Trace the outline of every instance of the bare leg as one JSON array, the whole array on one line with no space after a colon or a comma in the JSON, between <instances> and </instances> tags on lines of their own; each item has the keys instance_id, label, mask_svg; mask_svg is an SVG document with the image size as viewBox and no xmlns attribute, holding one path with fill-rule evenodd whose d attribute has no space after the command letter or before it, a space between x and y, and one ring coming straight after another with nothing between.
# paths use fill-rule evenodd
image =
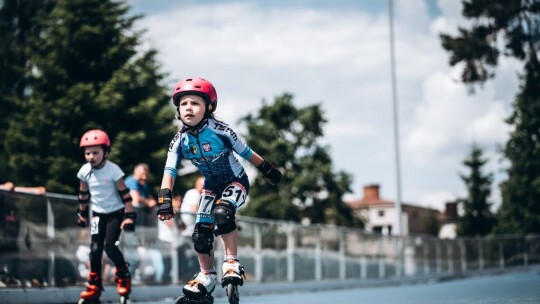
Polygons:
<instances>
[{"instance_id":1,"label":"bare leg","mask_svg":"<svg viewBox=\"0 0 540 304\"><path fill-rule=\"evenodd\" d=\"M197 253L198 257L198 259L201 270L205 270L210 269L213 267L214 267L214 250L212 250L211 249L210 254L204 253Z\"/></svg>"},{"instance_id":2,"label":"bare leg","mask_svg":"<svg viewBox=\"0 0 540 304\"><path fill-rule=\"evenodd\" d=\"M221 235L224 252L225 255L237 255L238 239L238 234L237 229L236 229L226 234L222 235Z\"/></svg>"}]
</instances>

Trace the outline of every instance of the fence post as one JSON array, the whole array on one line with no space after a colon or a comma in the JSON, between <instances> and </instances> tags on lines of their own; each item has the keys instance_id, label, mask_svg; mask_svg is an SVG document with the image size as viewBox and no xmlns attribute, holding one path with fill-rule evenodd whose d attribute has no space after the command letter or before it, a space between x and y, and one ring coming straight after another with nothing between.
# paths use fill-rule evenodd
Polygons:
<instances>
[{"instance_id":1,"label":"fence post","mask_svg":"<svg viewBox=\"0 0 540 304\"><path fill-rule=\"evenodd\" d=\"M321 233L321 229L317 229L316 231L315 242L315 254L314 252L315 258L315 280L318 281L322 280L322 254Z\"/></svg>"},{"instance_id":2,"label":"fence post","mask_svg":"<svg viewBox=\"0 0 540 304\"><path fill-rule=\"evenodd\" d=\"M294 233L294 229L292 225L289 225L288 229L287 230L287 280L291 282L294 281L295 277L294 264L295 242Z\"/></svg>"},{"instance_id":3,"label":"fence post","mask_svg":"<svg viewBox=\"0 0 540 304\"><path fill-rule=\"evenodd\" d=\"M447 242L447 255L448 273L451 274L454 272L454 256L453 247L451 242Z\"/></svg>"},{"instance_id":4,"label":"fence post","mask_svg":"<svg viewBox=\"0 0 540 304\"><path fill-rule=\"evenodd\" d=\"M384 278L385 276L385 267L383 257L383 238L382 235L379 239L378 253L377 255L378 257L379 278Z\"/></svg>"},{"instance_id":5,"label":"fence post","mask_svg":"<svg viewBox=\"0 0 540 304\"><path fill-rule=\"evenodd\" d=\"M523 254L524 266L528 266L528 255L527 248L526 235L523 240Z\"/></svg>"},{"instance_id":6,"label":"fence post","mask_svg":"<svg viewBox=\"0 0 540 304\"><path fill-rule=\"evenodd\" d=\"M482 270L483 270L484 266L483 247L483 245L482 238L477 238L478 245L479 259L479 269Z\"/></svg>"},{"instance_id":7,"label":"fence post","mask_svg":"<svg viewBox=\"0 0 540 304\"><path fill-rule=\"evenodd\" d=\"M53 244L55 236L55 228L54 214L52 208L51 201L50 203L50 198L47 198L47 235L48 253L50 261L48 269L48 281L51 286L55 286L55 277L54 273L55 269L55 255L54 248Z\"/></svg>"},{"instance_id":8,"label":"fence post","mask_svg":"<svg viewBox=\"0 0 540 304\"><path fill-rule=\"evenodd\" d=\"M467 270L467 266L466 251L465 244L463 239L460 239L459 243L460 245L461 264L461 268L462 272L465 272Z\"/></svg>"},{"instance_id":9,"label":"fence post","mask_svg":"<svg viewBox=\"0 0 540 304\"><path fill-rule=\"evenodd\" d=\"M436 247L436 273L439 274L442 272L442 253L441 244L440 240L437 240Z\"/></svg>"},{"instance_id":10,"label":"fence post","mask_svg":"<svg viewBox=\"0 0 540 304\"><path fill-rule=\"evenodd\" d=\"M361 243L360 248L361 248L360 259L360 273L361 279L366 279L367 277L367 260L366 256L365 247L366 242L364 239Z\"/></svg>"},{"instance_id":11,"label":"fence post","mask_svg":"<svg viewBox=\"0 0 540 304\"><path fill-rule=\"evenodd\" d=\"M174 241L167 245L169 245L170 257L171 261L172 273L172 283L176 285L179 281L179 263L177 251L178 249L178 245L176 244L176 240L172 240Z\"/></svg>"},{"instance_id":12,"label":"fence post","mask_svg":"<svg viewBox=\"0 0 540 304\"><path fill-rule=\"evenodd\" d=\"M255 252L260 254L256 254L254 258L254 262L255 281L258 282L262 282L263 275L262 248L262 235L261 228L259 223L254 223L254 244Z\"/></svg>"},{"instance_id":13,"label":"fence post","mask_svg":"<svg viewBox=\"0 0 540 304\"><path fill-rule=\"evenodd\" d=\"M346 244L344 234L343 232L339 232L339 278L343 280L344 279L346 278Z\"/></svg>"},{"instance_id":14,"label":"fence post","mask_svg":"<svg viewBox=\"0 0 540 304\"><path fill-rule=\"evenodd\" d=\"M428 251L429 251L427 247L428 247L428 241L426 238L426 240L423 244L423 249L424 267L424 274L428 274L430 273L430 269Z\"/></svg>"},{"instance_id":15,"label":"fence post","mask_svg":"<svg viewBox=\"0 0 540 304\"><path fill-rule=\"evenodd\" d=\"M499 255L499 265L502 270L505 267L505 263L503 247L501 243L501 242L498 243Z\"/></svg>"},{"instance_id":16,"label":"fence post","mask_svg":"<svg viewBox=\"0 0 540 304\"><path fill-rule=\"evenodd\" d=\"M397 259L396 264L396 275L398 278L403 276L404 260L404 241L402 236L397 236L395 240L396 240Z\"/></svg>"}]
</instances>

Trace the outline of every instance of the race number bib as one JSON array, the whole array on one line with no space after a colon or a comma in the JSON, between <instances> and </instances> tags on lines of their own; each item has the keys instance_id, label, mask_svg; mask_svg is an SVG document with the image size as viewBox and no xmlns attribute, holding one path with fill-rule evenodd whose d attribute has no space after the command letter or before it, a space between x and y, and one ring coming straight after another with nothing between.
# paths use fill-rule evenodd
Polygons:
<instances>
[{"instance_id":1,"label":"race number bib","mask_svg":"<svg viewBox=\"0 0 540 304\"><path fill-rule=\"evenodd\" d=\"M222 194L222 200L227 199L227 201L231 201L236 203L236 208L238 208L244 204L246 199L246 191L244 187L240 184L235 182L236 183L231 183L230 185L225 188Z\"/></svg>"},{"instance_id":2,"label":"race number bib","mask_svg":"<svg viewBox=\"0 0 540 304\"><path fill-rule=\"evenodd\" d=\"M99 233L99 224L100 218L97 216L93 217L92 218L92 219L90 227L90 231L91 235L95 235Z\"/></svg>"},{"instance_id":3,"label":"race number bib","mask_svg":"<svg viewBox=\"0 0 540 304\"><path fill-rule=\"evenodd\" d=\"M214 193L210 191L204 191L201 197L201 199L199 205L198 214L210 214L216 197Z\"/></svg>"}]
</instances>

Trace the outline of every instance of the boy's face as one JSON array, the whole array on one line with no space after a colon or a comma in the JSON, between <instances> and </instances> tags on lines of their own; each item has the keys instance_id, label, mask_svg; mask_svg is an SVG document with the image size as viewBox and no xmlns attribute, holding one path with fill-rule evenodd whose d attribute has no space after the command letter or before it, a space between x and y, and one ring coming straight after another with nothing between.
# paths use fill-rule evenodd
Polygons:
<instances>
[{"instance_id":1,"label":"boy's face","mask_svg":"<svg viewBox=\"0 0 540 304\"><path fill-rule=\"evenodd\" d=\"M91 164L92 167L99 165L102 161L104 157L104 151L102 147L100 146L90 146L84 148L84 156L86 161Z\"/></svg>"},{"instance_id":2,"label":"boy's face","mask_svg":"<svg viewBox=\"0 0 540 304\"><path fill-rule=\"evenodd\" d=\"M201 122L204 116L206 109L206 104L203 98L199 96L195 95L186 95L182 96L179 102L179 109L180 117L183 123L189 126L194 126Z\"/></svg>"}]
</instances>

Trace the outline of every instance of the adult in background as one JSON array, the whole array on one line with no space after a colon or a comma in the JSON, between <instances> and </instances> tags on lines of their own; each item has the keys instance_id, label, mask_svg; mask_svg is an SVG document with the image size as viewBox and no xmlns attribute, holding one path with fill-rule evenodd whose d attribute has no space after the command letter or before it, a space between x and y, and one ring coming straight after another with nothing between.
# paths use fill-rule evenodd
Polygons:
<instances>
[{"instance_id":1,"label":"adult in background","mask_svg":"<svg viewBox=\"0 0 540 304\"><path fill-rule=\"evenodd\" d=\"M135 224L137 226L153 226L157 225L154 213L151 212L156 205L156 200L152 197L147 183L149 176L149 166L144 163L140 163L135 166L132 174L125 179L125 184L130 190L130 194L133 200L132 204L137 217Z\"/></svg>"}]
</instances>

